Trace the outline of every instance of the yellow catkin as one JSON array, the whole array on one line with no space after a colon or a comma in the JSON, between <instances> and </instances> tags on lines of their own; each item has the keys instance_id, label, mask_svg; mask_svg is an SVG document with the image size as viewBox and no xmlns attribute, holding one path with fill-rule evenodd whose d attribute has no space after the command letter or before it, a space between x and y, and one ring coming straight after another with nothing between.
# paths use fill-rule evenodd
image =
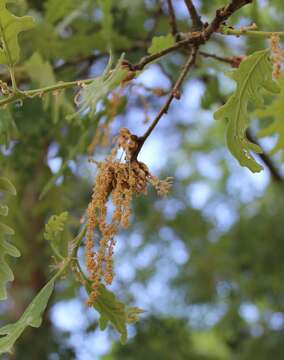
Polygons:
<instances>
[{"instance_id":1,"label":"yellow catkin","mask_svg":"<svg viewBox=\"0 0 284 360\"><path fill-rule=\"evenodd\" d=\"M283 60L284 56L284 53L282 49L281 51L280 44L280 39L278 35L274 34L273 34L270 39L271 41L271 49L273 61L273 75L275 78L279 78L281 75L281 64Z\"/></svg>"},{"instance_id":2,"label":"yellow catkin","mask_svg":"<svg viewBox=\"0 0 284 360\"><path fill-rule=\"evenodd\" d=\"M107 285L111 284L114 277L113 262L113 258L115 243L115 237L121 227L125 229L129 227L129 220L132 212L131 207L133 196L147 193L147 184L152 184L160 195L166 195L170 188L172 181L170 177L163 181L151 175L146 165L137 161L131 161L132 155L138 147L138 138L125 128L121 128L114 147L109 157L104 162L96 162L98 170L92 194L92 197L87 209L87 217L86 254L86 265L92 285L92 290L89 298L86 304L90 305L94 302L99 294L99 287L103 282ZM107 209L109 200L112 202L114 209L110 220L107 222ZM123 161L117 160L116 156L119 148L123 149L125 154ZM99 243L95 243L94 236L96 232L99 234L100 239Z\"/></svg>"}]
</instances>

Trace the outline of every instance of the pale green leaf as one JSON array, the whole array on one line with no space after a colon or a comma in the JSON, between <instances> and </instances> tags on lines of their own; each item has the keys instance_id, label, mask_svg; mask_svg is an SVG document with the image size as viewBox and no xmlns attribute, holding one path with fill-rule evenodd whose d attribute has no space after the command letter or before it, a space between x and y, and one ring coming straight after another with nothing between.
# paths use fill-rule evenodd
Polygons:
<instances>
[{"instance_id":1,"label":"pale green leaf","mask_svg":"<svg viewBox=\"0 0 284 360\"><path fill-rule=\"evenodd\" d=\"M100 318L99 323L101 331L107 328L109 321L115 329L120 333L120 338L122 343L125 343L127 339L127 324L131 324L138 321L138 315L144 312L142 309L136 308L128 308L121 302L116 298L115 294L108 290L106 288L104 285L100 285L99 290L99 294L96 300L93 304L93 306L100 314Z\"/></svg>"},{"instance_id":2,"label":"pale green leaf","mask_svg":"<svg viewBox=\"0 0 284 360\"><path fill-rule=\"evenodd\" d=\"M107 97L111 91L115 89L121 82L127 73L127 71L121 66L124 56L122 55L115 68L111 71L112 61L111 56L107 66L102 75L98 77L89 84L83 87L78 94L75 101L79 108L78 112L74 115L67 118L71 119L75 116L82 114L86 112L90 112L91 117L96 113L97 105L100 101Z\"/></svg>"},{"instance_id":3,"label":"pale green leaf","mask_svg":"<svg viewBox=\"0 0 284 360\"><path fill-rule=\"evenodd\" d=\"M4 335L0 339L0 354L11 352L14 344L21 335L25 329L29 326L37 328L41 325L42 320L42 316L47 306L47 304L52 293L54 288L54 279L51 279L42 289L33 300L21 317L16 323L7 325L0 329L0 335Z\"/></svg>"},{"instance_id":4,"label":"pale green leaf","mask_svg":"<svg viewBox=\"0 0 284 360\"><path fill-rule=\"evenodd\" d=\"M246 131L248 127L250 116L248 111L248 107L250 103L259 108L263 106L263 96L262 89L272 93L278 93L279 89L277 85L272 79L272 66L268 50L263 50L254 53L243 60L239 68L233 71L228 74L232 79L236 81L237 85L236 89L225 104L214 113L214 119L223 119L228 121L227 130L227 144L229 149L242 166L249 168L253 172L258 172L262 170L262 166L256 162L250 151L261 153L262 149L257 145L249 141L246 136Z\"/></svg>"},{"instance_id":5,"label":"pale green leaf","mask_svg":"<svg viewBox=\"0 0 284 360\"><path fill-rule=\"evenodd\" d=\"M6 256L19 257L20 253L16 247L15 247L7 241L3 239L2 235L0 238L0 300L3 300L7 298L6 285L7 282L12 281L14 280L14 276L12 271L7 262L6 261ZM0 224L1 225L3 226L3 224Z\"/></svg>"},{"instance_id":6,"label":"pale green leaf","mask_svg":"<svg viewBox=\"0 0 284 360\"><path fill-rule=\"evenodd\" d=\"M1 118L0 125L0 143L4 145L5 145L6 149L9 146L11 139L16 138L17 134L18 136L18 131L16 125L9 109L10 108L0 108L0 120Z\"/></svg>"},{"instance_id":7,"label":"pale green leaf","mask_svg":"<svg viewBox=\"0 0 284 360\"><path fill-rule=\"evenodd\" d=\"M174 37L169 33L168 35L162 36L153 37L151 45L148 51L149 54L153 54L161 51L165 49L174 45L175 41Z\"/></svg>"},{"instance_id":8,"label":"pale green leaf","mask_svg":"<svg viewBox=\"0 0 284 360\"><path fill-rule=\"evenodd\" d=\"M0 215L3 216L7 216L9 211L8 206L0 204Z\"/></svg>"},{"instance_id":9,"label":"pale green leaf","mask_svg":"<svg viewBox=\"0 0 284 360\"><path fill-rule=\"evenodd\" d=\"M4 64L11 67L16 64L19 60L20 56L20 48L18 42L18 36L20 32L28 30L34 27L35 23L33 18L29 16L17 17L12 14L7 10L6 5L6 0L0 0L0 33L2 46L0 50L0 64Z\"/></svg>"},{"instance_id":10,"label":"pale green leaf","mask_svg":"<svg viewBox=\"0 0 284 360\"><path fill-rule=\"evenodd\" d=\"M24 65L24 68L27 72L32 81L38 86L40 87L44 87L52 85L56 83L55 75L54 74L53 69L49 62L43 60L41 55L37 52L35 52L29 60L28 59Z\"/></svg>"},{"instance_id":11,"label":"pale green leaf","mask_svg":"<svg viewBox=\"0 0 284 360\"><path fill-rule=\"evenodd\" d=\"M52 248L54 252L59 258L63 257L61 249L61 233L63 232L66 222L68 218L68 212L63 212L60 214L51 216L48 222L45 226L44 237L47 241L49 241Z\"/></svg>"},{"instance_id":12,"label":"pale green leaf","mask_svg":"<svg viewBox=\"0 0 284 360\"><path fill-rule=\"evenodd\" d=\"M48 0L45 4L45 18L48 22L52 23L56 23L59 20L63 18L80 6L82 2L82 0Z\"/></svg>"},{"instance_id":13,"label":"pale green leaf","mask_svg":"<svg viewBox=\"0 0 284 360\"><path fill-rule=\"evenodd\" d=\"M259 137L270 136L276 134L278 138L277 142L273 148L270 153L272 155L279 151L284 149L284 75L282 75L278 82L281 90L280 94L275 98L273 102L264 109L257 110L255 114L260 118L273 118L273 121L269 125L258 132L257 136Z\"/></svg>"},{"instance_id":14,"label":"pale green leaf","mask_svg":"<svg viewBox=\"0 0 284 360\"><path fill-rule=\"evenodd\" d=\"M56 78L52 67L48 61L44 61L41 55L37 52L32 55L32 57L25 63L24 68L34 83L39 87L45 87L53 85L56 83ZM58 93L50 94L45 95L43 99L44 103L44 109L48 109L51 105L51 112L52 118L54 123L58 123L60 112L63 112L64 115L73 111L74 110L72 105L67 99L64 90Z\"/></svg>"},{"instance_id":15,"label":"pale green leaf","mask_svg":"<svg viewBox=\"0 0 284 360\"><path fill-rule=\"evenodd\" d=\"M113 21L113 16L111 11L112 9L113 1L111 0L99 0L99 3L102 10L103 15L102 22L102 33L105 40L108 46L112 45L111 44L112 37Z\"/></svg>"},{"instance_id":16,"label":"pale green leaf","mask_svg":"<svg viewBox=\"0 0 284 360\"><path fill-rule=\"evenodd\" d=\"M11 182L11 181L4 177L0 177L0 191L2 191L10 193L10 194L15 195L17 194L16 188L14 186Z\"/></svg>"}]
</instances>

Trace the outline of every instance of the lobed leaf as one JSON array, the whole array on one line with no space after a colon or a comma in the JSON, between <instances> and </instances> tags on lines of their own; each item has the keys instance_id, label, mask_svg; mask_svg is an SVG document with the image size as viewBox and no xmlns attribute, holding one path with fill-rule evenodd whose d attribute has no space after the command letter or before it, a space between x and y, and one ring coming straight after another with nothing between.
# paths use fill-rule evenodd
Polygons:
<instances>
[{"instance_id":1,"label":"lobed leaf","mask_svg":"<svg viewBox=\"0 0 284 360\"><path fill-rule=\"evenodd\" d=\"M44 238L48 241L49 241L52 248L54 252L59 258L63 257L61 253L61 238L60 236L64 229L66 222L68 218L68 212L63 212L60 214L51 216L48 222L45 226Z\"/></svg>"},{"instance_id":2,"label":"lobed leaf","mask_svg":"<svg viewBox=\"0 0 284 360\"><path fill-rule=\"evenodd\" d=\"M12 271L7 262L6 261L6 256L19 257L20 253L16 247L11 244L7 241L3 239L2 235L0 238L0 300L4 300L7 298L6 283L14 280L14 276ZM0 225L1 226L3 226L3 224Z\"/></svg>"},{"instance_id":3,"label":"lobed leaf","mask_svg":"<svg viewBox=\"0 0 284 360\"><path fill-rule=\"evenodd\" d=\"M0 338L0 354L7 353L11 352L15 342L21 335L25 329L29 326L37 328L41 325L42 320L42 316L47 306L47 304L52 293L54 288L54 279L51 279L42 289L33 300L27 308L21 317L16 323L7 325L1 328L0 329L0 335L3 335Z\"/></svg>"},{"instance_id":4,"label":"lobed leaf","mask_svg":"<svg viewBox=\"0 0 284 360\"><path fill-rule=\"evenodd\" d=\"M18 36L20 32L28 30L34 27L35 23L33 18L29 16L19 17L15 16L8 11L6 7L6 0L0 0L0 34L2 46L0 49L0 63L11 67L16 64L19 60L20 56L20 48L18 42Z\"/></svg>"},{"instance_id":5,"label":"lobed leaf","mask_svg":"<svg viewBox=\"0 0 284 360\"><path fill-rule=\"evenodd\" d=\"M0 177L0 191L9 193L13 195L16 195L17 193L16 189L9 179L8 179L4 177Z\"/></svg>"},{"instance_id":6,"label":"lobed leaf","mask_svg":"<svg viewBox=\"0 0 284 360\"><path fill-rule=\"evenodd\" d=\"M0 119L1 117L0 126L0 143L4 145L7 149L9 145L11 140L11 139L16 137L18 133L17 127L9 109L10 108L0 108Z\"/></svg>"},{"instance_id":7,"label":"lobed leaf","mask_svg":"<svg viewBox=\"0 0 284 360\"><path fill-rule=\"evenodd\" d=\"M169 47L173 46L175 42L175 40L172 34L169 33L168 35L162 36L153 37L151 45L148 51L149 54L153 54L161 51L164 50Z\"/></svg>"},{"instance_id":8,"label":"lobed leaf","mask_svg":"<svg viewBox=\"0 0 284 360\"><path fill-rule=\"evenodd\" d=\"M48 0L45 4L45 18L48 22L52 23L56 23L59 20L63 18L76 9L81 5L82 1L83 0L59 0L61 1L55 0Z\"/></svg>"},{"instance_id":9,"label":"lobed leaf","mask_svg":"<svg viewBox=\"0 0 284 360\"><path fill-rule=\"evenodd\" d=\"M99 101L107 97L109 93L117 87L121 82L127 73L127 71L121 67L124 55L122 55L119 60L115 68L111 71L112 61L111 55L108 64L102 75L98 77L88 85L84 86L80 91L76 97L75 101L79 108L78 112L74 115L67 118L71 119L75 116L89 111L91 116L95 114Z\"/></svg>"},{"instance_id":10,"label":"lobed leaf","mask_svg":"<svg viewBox=\"0 0 284 360\"><path fill-rule=\"evenodd\" d=\"M112 9L112 5L113 1L111 0L99 0L99 3L102 10L103 15L102 24L102 34L107 43L108 46L112 45L111 44L113 28L113 16L111 11Z\"/></svg>"},{"instance_id":11,"label":"lobed leaf","mask_svg":"<svg viewBox=\"0 0 284 360\"><path fill-rule=\"evenodd\" d=\"M275 154L275 153L284 149L284 90L284 76L283 73L281 77L278 81L279 86L281 90L280 94L275 98L273 102L264 109L257 110L255 114L260 118L266 118L270 117L274 119L270 124L258 132L257 136L262 137L269 136L275 134L277 135L278 139L274 147L270 152L271 155Z\"/></svg>"},{"instance_id":12,"label":"lobed leaf","mask_svg":"<svg viewBox=\"0 0 284 360\"><path fill-rule=\"evenodd\" d=\"M127 340L127 324L131 324L138 321L138 315L144 312L143 310L136 307L132 307L128 308L121 302L116 298L115 294L108 290L107 290L105 286L101 284L99 288L99 294L93 306L100 314L99 325L101 330L105 330L109 322L110 322L115 329L120 333L120 338L122 343L125 343Z\"/></svg>"},{"instance_id":13,"label":"lobed leaf","mask_svg":"<svg viewBox=\"0 0 284 360\"><path fill-rule=\"evenodd\" d=\"M279 87L272 79L272 66L269 54L269 50L262 50L254 53L243 60L239 68L227 74L237 83L236 91L230 97L226 103L214 113L214 119L223 119L228 121L227 130L227 145L229 149L242 166L245 166L253 172L258 172L262 170L262 166L256 162L250 151L261 153L262 149L257 145L249 141L246 136L246 132L250 117L248 110L249 103L253 104L256 108L263 107L263 98L262 89L275 94L279 92Z\"/></svg>"},{"instance_id":14,"label":"lobed leaf","mask_svg":"<svg viewBox=\"0 0 284 360\"><path fill-rule=\"evenodd\" d=\"M6 261L6 256L19 257L20 253L17 248L4 239L4 236L10 235L14 235L14 230L8 226L0 222L0 300L3 300L7 298L6 283L14 280L13 272ZM9 193L16 196L16 190L13 184L6 178L0 176L0 191ZM0 204L0 215L4 216L8 216L8 208L6 205Z\"/></svg>"}]
</instances>

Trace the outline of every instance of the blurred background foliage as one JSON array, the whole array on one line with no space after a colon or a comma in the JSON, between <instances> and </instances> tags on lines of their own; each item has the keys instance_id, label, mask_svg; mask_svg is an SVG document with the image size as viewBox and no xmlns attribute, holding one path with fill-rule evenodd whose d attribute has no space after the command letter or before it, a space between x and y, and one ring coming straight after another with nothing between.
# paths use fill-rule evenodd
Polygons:
<instances>
[{"instance_id":1,"label":"blurred background foliage","mask_svg":"<svg viewBox=\"0 0 284 360\"><path fill-rule=\"evenodd\" d=\"M116 277L113 288L121 299L146 310L140 322L130 327L130 340L123 346L110 328L102 334L97 328L97 314L84 306L85 295L70 275L57 286L42 328L27 330L17 344L14 354L4 358L22 360L53 360L62 359L148 360L282 359L284 349L284 246L283 223L284 213L283 192L284 177L281 159L276 155L272 159L278 170L278 179L266 166L263 173L255 175L240 167L226 149L224 141L225 124L213 120L212 112L226 99L234 84L222 74L230 68L227 64L199 56L195 67L184 85L182 99L174 104L144 148L139 159L149 165L152 173L161 176L175 176L174 186L168 198L159 199L150 190L148 196L135 200L131 227L119 235L116 256ZM0 304L0 324L16 320L36 293L46 282L51 270L51 253L43 237L44 225L50 215L68 210L72 218L64 235L68 239L78 230L79 221L88 203L95 174L95 166L88 163L88 158L102 159L108 152L110 143L90 149L96 134L108 131L104 124L110 123L110 134L115 135L120 127L127 127L139 136L146 127L145 122L157 112L165 98L155 96L155 88L168 91L184 60L184 54L177 53L147 67L126 90L120 91L120 102L114 120L110 114L114 103L111 96L95 117L85 116L71 120L66 117L75 111L73 90L41 100L33 99L8 107L12 121L7 129L1 129L1 167L3 175L9 177L17 188L18 196L7 200L10 210L8 222L16 231L15 242L22 254L21 258L10 261L17 279L9 285L9 300ZM16 68L16 76L22 88L31 88L54 81L73 80L94 76L102 72L107 62L109 43L117 60L124 51L128 60L135 62L145 55L154 35L164 35L170 32L167 1L131 0L110 1L109 28L102 19L101 0L20 0L9 5L17 15L31 14L36 18L37 27L21 35L22 61ZM231 17L229 25L242 26L256 22L260 30L283 30L284 10L283 0L256 0ZM267 41L246 37L237 38L215 35L203 50L222 56L244 55L268 46ZM204 20L209 20L214 16L216 8L225 4L225 0L195 0ZM178 0L174 2L180 31L187 31L191 25L183 0ZM263 138L260 143L268 151L275 142L274 138ZM38 196L53 176L54 183L40 201ZM253 135L262 125L256 118L252 125ZM8 129L12 139L7 148L3 142ZM4 67L0 72L3 79L8 76ZM30 58L35 51L38 58Z\"/></svg>"}]
</instances>

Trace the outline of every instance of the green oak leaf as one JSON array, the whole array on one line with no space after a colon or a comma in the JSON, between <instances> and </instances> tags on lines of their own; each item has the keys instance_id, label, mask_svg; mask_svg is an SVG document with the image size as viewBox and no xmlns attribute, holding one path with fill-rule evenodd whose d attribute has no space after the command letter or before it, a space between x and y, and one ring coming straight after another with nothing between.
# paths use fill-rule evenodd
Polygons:
<instances>
[{"instance_id":1,"label":"green oak leaf","mask_svg":"<svg viewBox=\"0 0 284 360\"><path fill-rule=\"evenodd\" d=\"M111 44L113 29L113 16L111 11L112 9L113 1L111 0L99 0L99 3L103 13L102 26L102 34L109 47Z\"/></svg>"},{"instance_id":2,"label":"green oak leaf","mask_svg":"<svg viewBox=\"0 0 284 360\"><path fill-rule=\"evenodd\" d=\"M101 284L99 288L99 294L96 300L93 304L93 307L98 311L100 315L99 324L101 330L105 330L109 322L110 322L115 329L120 333L120 339L123 344L127 341L127 324L131 324L138 321L138 315L144 312L143 310L136 307L132 307L128 308L123 303L118 300L113 292L107 290L105 286ZM91 286L89 286L89 291L91 291Z\"/></svg>"},{"instance_id":3,"label":"green oak leaf","mask_svg":"<svg viewBox=\"0 0 284 360\"><path fill-rule=\"evenodd\" d=\"M33 300L27 308L21 317L16 323L7 325L1 328L0 329L0 354L12 352L14 344L21 335L25 329L29 326L37 328L40 327L42 320L42 316L47 306L47 304L52 293L54 288L54 279L51 279L41 290Z\"/></svg>"},{"instance_id":4,"label":"green oak leaf","mask_svg":"<svg viewBox=\"0 0 284 360\"><path fill-rule=\"evenodd\" d=\"M2 47L0 49L0 64L3 64L12 67L19 61L20 55L20 48L18 42L18 36L20 32L28 30L34 27L35 23L33 18L29 16L19 17L12 14L7 10L6 5L7 0L0 0L0 34Z\"/></svg>"},{"instance_id":5,"label":"green oak leaf","mask_svg":"<svg viewBox=\"0 0 284 360\"><path fill-rule=\"evenodd\" d=\"M80 6L82 2L81 0L59 0L61 1L55 0L49 0L45 2L45 18L48 22L53 23L55 23L69 14Z\"/></svg>"},{"instance_id":6,"label":"green oak leaf","mask_svg":"<svg viewBox=\"0 0 284 360\"><path fill-rule=\"evenodd\" d=\"M13 195L16 195L17 193L16 189L9 179L8 179L4 177L0 177L0 190L1 192L5 192L9 193Z\"/></svg>"},{"instance_id":7,"label":"green oak leaf","mask_svg":"<svg viewBox=\"0 0 284 360\"><path fill-rule=\"evenodd\" d=\"M48 222L45 226L44 237L46 240L50 242L51 247L57 257L61 258L65 257L61 254L61 234L63 231L65 227L66 222L68 218L68 212L63 212L60 214L51 216Z\"/></svg>"},{"instance_id":8,"label":"green oak leaf","mask_svg":"<svg viewBox=\"0 0 284 360\"><path fill-rule=\"evenodd\" d=\"M262 50L254 53L242 61L239 68L227 74L231 78L236 81L237 85L236 89L224 105L214 113L214 118L228 120L227 131L227 146L231 152L241 165L246 167L253 172L258 172L262 170L262 166L256 162L250 151L257 153L261 153L262 149L257 145L249 141L246 136L246 131L248 127L250 116L248 110L249 104L253 104L257 108L263 107L263 98L262 89L274 94L279 93L279 87L272 79L272 64L269 55L269 50Z\"/></svg>"},{"instance_id":9,"label":"green oak leaf","mask_svg":"<svg viewBox=\"0 0 284 360\"><path fill-rule=\"evenodd\" d=\"M14 280L13 272L6 261L6 256L19 257L20 253L16 247L4 239L4 236L9 236L14 234L14 230L8 226L0 222L0 300L5 300L7 297L6 287L6 283ZM0 177L0 191L10 193L8 194L16 195L16 190L14 186L8 179L4 177ZM0 215L4 216L8 216L8 208L6 205L0 204Z\"/></svg>"},{"instance_id":10,"label":"green oak leaf","mask_svg":"<svg viewBox=\"0 0 284 360\"><path fill-rule=\"evenodd\" d=\"M153 54L161 51L165 49L174 45L175 41L174 37L169 33L168 35L162 36L153 37L151 45L148 51L149 54Z\"/></svg>"},{"instance_id":11,"label":"green oak leaf","mask_svg":"<svg viewBox=\"0 0 284 360\"><path fill-rule=\"evenodd\" d=\"M7 297L6 287L6 283L14 280L14 276L12 271L5 259L7 255L14 257L19 257L20 253L17 248L1 237L0 238L0 300L5 300Z\"/></svg>"},{"instance_id":12,"label":"green oak leaf","mask_svg":"<svg viewBox=\"0 0 284 360\"><path fill-rule=\"evenodd\" d=\"M257 135L259 137L272 136L270 135L276 134L278 138L276 144L270 152L271 156L279 151L284 150L284 74L278 81L281 91L279 95L273 100L271 104L264 109L260 109L254 113L261 119L264 118L273 118L273 121L267 126L259 131Z\"/></svg>"},{"instance_id":13,"label":"green oak leaf","mask_svg":"<svg viewBox=\"0 0 284 360\"><path fill-rule=\"evenodd\" d=\"M99 101L105 99L111 91L115 89L121 82L124 78L128 71L121 66L124 57L124 53L120 58L117 64L114 69L111 69L112 65L112 57L110 56L109 62L103 74L94 79L90 84L82 87L82 88L76 97L75 101L79 108L78 112L71 116L72 117L68 116L68 119L72 119L74 117L87 112L92 116L96 113L97 105Z\"/></svg>"}]
</instances>

